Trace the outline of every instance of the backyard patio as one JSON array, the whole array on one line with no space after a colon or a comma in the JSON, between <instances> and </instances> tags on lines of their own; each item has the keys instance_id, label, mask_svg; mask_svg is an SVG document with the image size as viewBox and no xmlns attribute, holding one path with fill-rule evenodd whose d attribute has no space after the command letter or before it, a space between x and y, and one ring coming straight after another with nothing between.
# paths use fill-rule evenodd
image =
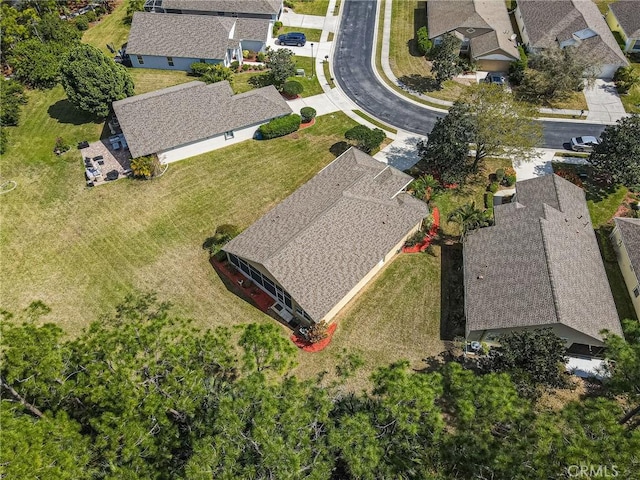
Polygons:
<instances>
[{"instance_id":1,"label":"backyard patio","mask_svg":"<svg viewBox=\"0 0 640 480\"><path fill-rule=\"evenodd\" d=\"M115 142L115 137L94 142L83 148L79 148L83 159L85 170L85 178L87 182L87 186L97 186L126 176L131 173L130 164L131 157L128 149L123 147L125 144L120 140Z\"/></svg>"}]
</instances>

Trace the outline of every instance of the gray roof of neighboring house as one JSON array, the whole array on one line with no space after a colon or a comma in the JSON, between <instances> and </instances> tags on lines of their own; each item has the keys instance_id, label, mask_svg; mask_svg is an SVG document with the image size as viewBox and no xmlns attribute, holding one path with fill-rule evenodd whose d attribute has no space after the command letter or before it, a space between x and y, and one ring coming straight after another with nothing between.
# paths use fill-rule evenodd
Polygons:
<instances>
[{"instance_id":1,"label":"gray roof of neighboring house","mask_svg":"<svg viewBox=\"0 0 640 480\"><path fill-rule=\"evenodd\" d=\"M640 219L617 217L614 220L616 226L619 230L625 247L629 255L630 260L636 274L640 279Z\"/></svg>"},{"instance_id":2,"label":"gray roof of neighboring house","mask_svg":"<svg viewBox=\"0 0 640 480\"><path fill-rule=\"evenodd\" d=\"M471 38L470 42L473 55L477 57L500 49L516 59L520 58L517 47L511 37L514 33L504 2L487 0L427 0L427 14L429 37L434 38L457 29L471 28L476 29L489 29L493 31Z\"/></svg>"},{"instance_id":3,"label":"gray roof of neighboring house","mask_svg":"<svg viewBox=\"0 0 640 480\"><path fill-rule=\"evenodd\" d=\"M137 157L159 152L189 143L216 136L225 132L264 122L276 117L288 114L293 111L274 87L270 86L234 95L229 83L224 81L208 85L198 80L113 102L113 107L133 157Z\"/></svg>"},{"instance_id":4,"label":"gray roof of neighboring house","mask_svg":"<svg viewBox=\"0 0 640 480\"><path fill-rule=\"evenodd\" d=\"M429 213L426 204L401 191L412 181L411 177L376 160L355 148L351 148L225 246L224 250L264 266L278 283L292 296L313 319L320 320L364 278L383 258L396 245Z\"/></svg>"},{"instance_id":5,"label":"gray roof of neighboring house","mask_svg":"<svg viewBox=\"0 0 640 480\"><path fill-rule=\"evenodd\" d=\"M235 30L233 38L238 41L247 40L261 41L267 43L269 36L269 30L271 27L270 20L265 19L241 18L237 18Z\"/></svg>"},{"instance_id":6,"label":"gray roof of neighboring house","mask_svg":"<svg viewBox=\"0 0 640 480\"><path fill-rule=\"evenodd\" d=\"M280 10L282 6L282 0L163 0L161 8L168 9L199 11L238 13L271 14L277 14Z\"/></svg>"},{"instance_id":7,"label":"gray roof of neighboring house","mask_svg":"<svg viewBox=\"0 0 640 480\"><path fill-rule=\"evenodd\" d=\"M603 340L599 332L604 329L621 335L621 327L582 189L555 175L550 175L516 183L516 203L495 207L495 226L474 231L465 238L464 249L465 304L467 323L467 332L494 329L540 326L561 323L598 340Z\"/></svg>"},{"instance_id":8,"label":"gray roof of neighboring house","mask_svg":"<svg viewBox=\"0 0 640 480\"><path fill-rule=\"evenodd\" d=\"M531 46L535 48L549 48L558 45L558 41L565 41L573 38L573 34L589 28L597 35L581 42L578 47L585 55L602 64L613 64L628 65L627 61L602 15L592 0L519 0L518 4Z\"/></svg>"},{"instance_id":9,"label":"gray roof of neighboring house","mask_svg":"<svg viewBox=\"0 0 640 480\"><path fill-rule=\"evenodd\" d=\"M640 38L640 0L622 0L610 4L609 7L615 15L618 22L623 29L628 38Z\"/></svg>"},{"instance_id":10,"label":"gray roof of neighboring house","mask_svg":"<svg viewBox=\"0 0 640 480\"><path fill-rule=\"evenodd\" d=\"M127 45L127 53L134 55L145 55L213 59L224 59L226 55L230 37L233 27L236 22L235 18L214 16L198 15L165 14L136 12L133 17Z\"/></svg>"}]
</instances>

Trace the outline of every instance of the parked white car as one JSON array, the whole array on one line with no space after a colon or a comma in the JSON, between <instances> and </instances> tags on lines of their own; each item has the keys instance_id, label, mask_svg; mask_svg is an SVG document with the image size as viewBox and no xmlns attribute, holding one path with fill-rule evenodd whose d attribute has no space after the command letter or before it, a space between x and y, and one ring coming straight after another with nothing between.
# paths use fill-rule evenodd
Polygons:
<instances>
[{"instance_id":1,"label":"parked white car","mask_svg":"<svg viewBox=\"0 0 640 480\"><path fill-rule=\"evenodd\" d=\"M572 137L570 144L573 151L580 152L592 152L595 147L601 142L598 138L591 136Z\"/></svg>"}]
</instances>

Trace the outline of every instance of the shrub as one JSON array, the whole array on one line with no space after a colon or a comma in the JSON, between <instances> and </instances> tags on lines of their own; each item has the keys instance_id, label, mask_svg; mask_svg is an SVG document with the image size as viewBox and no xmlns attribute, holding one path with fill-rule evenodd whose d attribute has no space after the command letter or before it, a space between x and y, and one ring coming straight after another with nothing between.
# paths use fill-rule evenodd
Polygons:
<instances>
[{"instance_id":1,"label":"shrub","mask_svg":"<svg viewBox=\"0 0 640 480\"><path fill-rule=\"evenodd\" d=\"M197 76L201 76L210 71L211 65L206 63L200 62L195 62L190 65L191 72L192 74Z\"/></svg>"},{"instance_id":2,"label":"shrub","mask_svg":"<svg viewBox=\"0 0 640 480\"><path fill-rule=\"evenodd\" d=\"M291 80L293 81L288 81L283 84L282 91L285 95L292 97L301 94L304 90L303 86L299 81Z\"/></svg>"},{"instance_id":3,"label":"shrub","mask_svg":"<svg viewBox=\"0 0 640 480\"><path fill-rule=\"evenodd\" d=\"M634 71L633 66L628 66L626 67L620 67L615 73L613 79L620 94L624 94L628 93L631 88L636 85L640 83L640 75Z\"/></svg>"},{"instance_id":4,"label":"shrub","mask_svg":"<svg viewBox=\"0 0 640 480\"><path fill-rule=\"evenodd\" d=\"M213 256L217 254L225 244L235 237L240 233L240 229L236 225L230 224L222 224L217 227L213 236L206 239L202 246L205 249L209 251L210 256Z\"/></svg>"},{"instance_id":5,"label":"shrub","mask_svg":"<svg viewBox=\"0 0 640 480\"><path fill-rule=\"evenodd\" d=\"M363 125L358 125L345 132L345 138L353 142L355 146L366 153L370 153L379 148L380 145L386 137L385 133L379 128L370 129Z\"/></svg>"},{"instance_id":6,"label":"shrub","mask_svg":"<svg viewBox=\"0 0 640 480\"><path fill-rule=\"evenodd\" d=\"M493 206L493 199L494 195L493 193L489 191L490 192L485 192L484 197L485 208L489 209L490 207L492 210Z\"/></svg>"},{"instance_id":7,"label":"shrub","mask_svg":"<svg viewBox=\"0 0 640 480\"><path fill-rule=\"evenodd\" d=\"M242 67L242 71L247 71L252 67L248 64L243 64Z\"/></svg>"},{"instance_id":8,"label":"shrub","mask_svg":"<svg viewBox=\"0 0 640 480\"><path fill-rule=\"evenodd\" d=\"M488 190L488 191L492 193L496 193L499 189L499 183L497 182L493 182L489 185Z\"/></svg>"},{"instance_id":9,"label":"shrub","mask_svg":"<svg viewBox=\"0 0 640 480\"><path fill-rule=\"evenodd\" d=\"M292 9L294 8L294 5L292 1L290 0L284 0L283 4L284 6L284 7Z\"/></svg>"},{"instance_id":10,"label":"shrub","mask_svg":"<svg viewBox=\"0 0 640 480\"><path fill-rule=\"evenodd\" d=\"M513 186L516 182L517 179L515 170L511 167L509 167L504 170L505 174L505 175L503 183L507 186Z\"/></svg>"},{"instance_id":11,"label":"shrub","mask_svg":"<svg viewBox=\"0 0 640 480\"><path fill-rule=\"evenodd\" d=\"M423 241L425 237L425 233L423 231L419 230L410 236L405 242L405 246L407 247L411 247L419 244Z\"/></svg>"},{"instance_id":12,"label":"shrub","mask_svg":"<svg viewBox=\"0 0 640 480\"><path fill-rule=\"evenodd\" d=\"M242 50L242 55L244 59L250 58L251 52L248 50Z\"/></svg>"},{"instance_id":13,"label":"shrub","mask_svg":"<svg viewBox=\"0 0 640 480\"><path fill-rule=\"evenodd\" d=\"M57 137L56 140L54 149L54 153L58 155L67 151L70 149L70 145L67 143L65 141L62 137Z\"/></svg>"},{"instance_id":14,"label":"shrub","mask_svg":"<svg viewBox=\"0 0 640 480\"><path fill-rule=\"evenodd\" d=\"M277 118L272 120L266 124L260 126L258 130L262 136L263 139L270 139L280 137L298 130L301 122L301 117L296 114L291 114L286 116Z\"/></svg>"},{"instance_id":15,"label":"shrub","mask_svg":"<svg viewBox=\"0 0 640 480\"><path fill-rule=\"evenodd\" d=\"M263 52L259 52L257 55L257 60L260 62L265 62L266 58L266 54Z\"/></svg>"},{"instance_id":16,"label":"shrub","mask_svg":"<svg viewBox=\"0 0 640 480\"><path fill-rule=\"evenodd\" d=\"M0 154L4 154L6 152L8 144L7 132L5 128L0 127Z\"/></svg>"},{"instance_id":17,"label":"shrub","mask_svg":"<svg viewBox=\"0 0 640 480\"><path fill-rule=\"evenodd\" d=\"M157 174L159 170L159 161L155 155L150 155L148 156L138 157L131 160L130 166L133 173L135 177L140 178L148 179Z\"/></svg>"},{"instance_id":18,"label":"shrub","mask_svg":"<svg viewBox=\"0 0 640 480\"><path fill-rule=\"evenodd\" d=\"M276 21L273 26L272 30L272 34L273 36L277 36L280 29L283 25L281 21ZM292 8L291 6L290 8Z\"/></svg>"},{"instance_id":19,"label":"shrub","mask_svg":"<svg viewBox=\"0 0 640 480\"><path fill-rule=\"evenodd\" d=\"M97 14L95 11L91 10L85 14L85 18L86 17L88 22L95 22L97 19Z\"/></svg>"},{"instance_id":20,"label":"shrub","mask_svg":"<svg viewBox=\"0 0 640 480\"><path fill-rule=\"evenodd\" d=\"M428 35L428 31L426 25L417 30L416 35L416 41L419 52L423 55L426 55L431 49L433 45Z\"/></svg>"},{"instance_id":21,"label":"shrub","mask_svg":"<svg viewBox=\"0 0 640 480\"><path fill-rule=\"evenodd\" d=\"M328 336L328 325L325 321L318 323L313 323L311 326L307 327L307 332L306 337L309 342L314 343L318 342L324 339Z\"/></svg>"},{"instance_id":22,"label":"shrub","mask_svg":"<svg viewBox=\"0 0 640 480\"><path fill-rule=\"evenodd\" d=\"M86 16L82 15L81 15L76 18L74 23L75 23L76 28L81 31L86 31L89 27L89 22Z\"/></svg>"},{"instance_id":23,"label":"shrub","mask_svg":"<svg viewBox=\"0 0 640 480\"><path fill-rule=\"evenodd\" d=\"M5 126L15 126L19 124L21 106L27 102L23 85L15 80L5 80L0 82L0 125Z\"/></svg>"},{"instance_id":24,"label":"shrub","mask_svg":"<svg viewBox=\"0 0 640 480\"><path fill-rule=\"evenodd\" d=\"M233 71L237 71L239 69L240 63L240 62L236 60L231 63L229 69L230 67Z\"/></svg>"},{"instance_id":25,"label":"shrub","mask_svg":"<svg viewBox=\"0 0 640 480\"><path fill-rule=\"evenodd\" d=\"M302 123L308 123L312 121L316 116L316 111L314 108L310 107L304 107L300 110L301 120L302 118Z\"/></svg>"},{"instance_id":26,"label":"shrub","mask_svg":"<svg viewBox=\"0 0 640 480\"><path fill-rule=\"evenodd\" d=\"M496 174L496 181L500 184L501 184L505 176L505 170L501 168L497 170L495 176Z\"/></svg>"}]
</instances>

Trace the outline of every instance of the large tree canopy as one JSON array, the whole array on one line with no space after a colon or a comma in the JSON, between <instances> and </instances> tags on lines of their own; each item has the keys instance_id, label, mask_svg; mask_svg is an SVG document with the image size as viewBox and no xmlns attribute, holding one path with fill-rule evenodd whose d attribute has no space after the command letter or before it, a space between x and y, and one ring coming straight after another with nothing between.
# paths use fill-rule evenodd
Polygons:
<instances>
[{"instance_id":1,"label":"large tree canopy","mask_svg":"<svg viewBox=\"0 0 640 480\"><path fill-rule=\"evenodd\" d=\"M631 187L640 188L640 115L635 114L621 119L614 125L610 125L606 127L601 137L602 141L591 154L589 160L596 170L609 177L613 182L622 184Z\"/></svg>"},{"instance_id":2,"label":"large tree canopy","mask_svg":"<svg viewBox=\"0 0 640 480\"><path fill-rule=\"evenodd\" d=\"M61 67L62 82L69 99L77 108L100 117L105 117L109 114L112 102L133 95L134 91L133 80L125 67L116 63L95 47L85 44L80 44L72 49L63 59Z\"/></svg>"},{"instance_id":3,"label":"large tree canopy","mask_svg":"<svg viewBox=\"0 0 640 480\"><path fill-rule=\"evenodd\" d=\"M275 323L244 326L238 329L196 330L189 321L173 316L169 304L157 302L152 294L128 297L112 314L101 318L75 339L67 340L59 327L41 323L47 309L35 302L23 318L3 319L0 357L2 441L0 445L0 476L23 478L210 478L361 479L397 478L443 480L465 478L513 479L560 478L570 465L588 462L616 466L622 478L632 478L637 468L640 430L618 422L624 413L616 401L601 398L572 403L556 411L537 407L531 400L520 395L508 372L478 374L453 361L424 372L412 371L404 361L377 369L369 392L349 393L339 381L323 388L318 380L301 381L290 375L294 349Z\"/></svg>"}]
</instances>

